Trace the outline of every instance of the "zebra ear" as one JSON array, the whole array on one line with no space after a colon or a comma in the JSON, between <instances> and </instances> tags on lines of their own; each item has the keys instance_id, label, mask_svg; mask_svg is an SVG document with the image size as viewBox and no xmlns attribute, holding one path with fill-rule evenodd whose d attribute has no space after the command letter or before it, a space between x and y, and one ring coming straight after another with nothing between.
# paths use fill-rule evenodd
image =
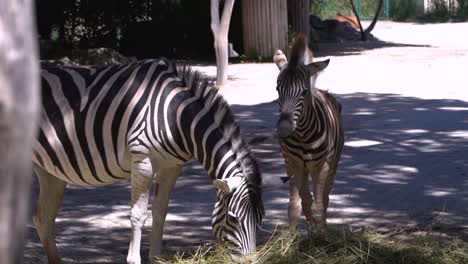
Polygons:
<instances>
[{"instance_id":1,"label":"zebra ear","mask_svg":"<svg viewBox=\"0 0 468 264\"><path fill-rule=\"evenodd\" d=\"M239 187L242 181L242 178L240 177L230 177L230 178L219 180L218 179L214 180L213 179L213 184L217 189L222 191L225 193L230 193L234 191L235 189Z\"/></svg>"},{"instance_id":2,"label":"zebra ear","mask_svg":"<svg viewBox=\"0 0 468 264\"><path fill-rule=\"evenodd\" d=\"M319 72L323 71L324 69L328 67L330 60L328 59L324 61L315 62L308 64L307 67L308 67L310 76L312 76Z\"/></svg>"},{"instance_id":3,"label":"zebra ear","mask_svg":"<svg viewBox=\"0 0 468 264\"><path fill-rule=\"evenodd\" d=\"M274 55L273 60L277 66L280 71L287 67L288 62L286 56L281 50L277 50Z\"/></svg>"}]
</instances>

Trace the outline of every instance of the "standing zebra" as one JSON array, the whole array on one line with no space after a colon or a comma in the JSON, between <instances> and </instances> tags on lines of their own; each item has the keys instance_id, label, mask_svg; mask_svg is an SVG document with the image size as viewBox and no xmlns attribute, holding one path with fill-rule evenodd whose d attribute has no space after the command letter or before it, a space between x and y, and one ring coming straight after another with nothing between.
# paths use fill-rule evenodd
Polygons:
<instances>
[{"instance_id":1,"label":"standing zebra","mask_svg":"<svg viewBox=\"0 0 468 264\"><path fill-rule=\"evenodd\" d=\"M329 194L331 190L344 143L344 135L341 116L341 107L334 97L327 92L315 88L315 84L318 74L328 66L329 60L313 63L307 40L304 35L300 35L294 44L291 52L289 64L281 50L276 52L274 60L280 70L277 80L277 88L279 99L280 116L277 125L277 133L280 138L282 151L285 160L287 173L289 181L290 197L288 209L289 226L291 230L295 229L299 220L301 209L309 223L315 225L319 231L325 231L326 225L326 216L329 200ZM310 194L308 184L309 175L312 176L314 198Z\"/></svg>"},{"instance_id":2,"label":"standing zebra","mask_svg":"<svg viewBox=\"0 0 468 264\"><path fill-rule=\"evenodd\" d=\"M99 186L106 185L131 178L131 218L132 234L126 263L140 263L140 247L142 228L146 218L149 192L153 179L155 179L155 189L152 210L153 216L150 257L162 253L162 235L170 194L184 164L192 158L198 159L207 171L217 189L217 198L212 217L212 224L215 235L220 241L227 242L236 254L247 255L256 250L256 228L260 223L264 213L260 190L261 178L257 165L246 144L241 140L239 129L226 102L197 72L192 72L188 67L178 68L173 62L162 60L147 60L127 65L88 69L82 68L42 67L42 114L40 130L34 149L34 168L40 183L40 190L38 207L33 220L50 263L59 263L54 234L55 219L63 198L66 183L84 186Z\"/></svg>"}]
</instances>

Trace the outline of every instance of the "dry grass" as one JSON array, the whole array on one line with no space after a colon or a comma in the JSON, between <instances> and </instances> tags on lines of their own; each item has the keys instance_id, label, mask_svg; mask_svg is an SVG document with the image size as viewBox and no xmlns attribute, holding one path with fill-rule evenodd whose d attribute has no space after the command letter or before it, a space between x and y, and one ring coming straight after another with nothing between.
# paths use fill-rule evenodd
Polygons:
<instances>
[{"instance_id":1,"label":"dry grass","mask_svg":"<svg viewBox=\"0 0 468 264\"><path fill-rule=\"evenodd\" d=\"M389 263L394 264L457 264L468 263L468 243L448 238L428 232L409 232L405 230L395 231L386 235L368 230L351 231L343 229L329 231L329 238L326 242L315 233L305 234L283 232L275 235L263 246L259 250L255 257L249 260L240 261L244 263L258 264L307 263L313 264L324 263L331 264L335 263L344 264L372 263L379 264ZM180 253L170 259L163 260L159 259L154 263L199 264L234 263L230 258L228 250L221 246L200 248L194 252Z\"/></svg>"}]
</instances>

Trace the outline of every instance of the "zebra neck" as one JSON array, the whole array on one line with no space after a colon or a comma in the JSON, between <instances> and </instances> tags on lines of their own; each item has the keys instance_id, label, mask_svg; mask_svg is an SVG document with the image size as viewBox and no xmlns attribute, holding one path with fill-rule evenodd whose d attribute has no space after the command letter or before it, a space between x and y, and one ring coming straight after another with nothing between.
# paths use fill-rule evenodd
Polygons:
<instances>
[{"instance_id":1,"label":"zebra neck","mask_svg":"<svg viewBox=\"0 0 468 264\"><path fill-rule=\"evenodd\" d=\"M195 143L196 148L193 152L193 156L201 163L212 179L222 179L234 176L240 173L240 166L236 158L236 153L233 152L231 148L231 144L230 140L225 138L219 128L213 128L211 125L203 134L202 140Z\"/></svg>"},{"instance_id":2,"label":"zebra neck","mask_svg":"<svg viewBox=\"0 0 468 264\"><path fill-rule=\"evenodd\" d=\"M232 133L239 129L233 124L229 125L223 124L225 115L229 114L224 111L211 106L208 104L200 104L194 102L189 108L191 110L183 113L180 128L183 130L185 147L194 159L198 160L201 163L212 179L220 179L234 176L235 175L241 173L240 163L236 159L237 154L232 147L236 144L236 140Z\"/></svg>"},{"instance_id":3,"label":"zebra neck","mask_svg":"<svg viewBox=\"0 0 468 264\"><path fill-rule=\"evenodd\" d=\"M325 109L320 99L314 96L305 101L303 113L298 121L297 128L298 133L303 137L307 135L320 135L326 132L326 128L323 117Z\"/></svg>"}]
</instances>

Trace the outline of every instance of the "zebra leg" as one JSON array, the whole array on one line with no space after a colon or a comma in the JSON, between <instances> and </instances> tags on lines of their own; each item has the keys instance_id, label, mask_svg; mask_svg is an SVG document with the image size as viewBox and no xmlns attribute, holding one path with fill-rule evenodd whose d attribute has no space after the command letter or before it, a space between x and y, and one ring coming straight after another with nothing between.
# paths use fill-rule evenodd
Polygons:
<instances>
[{"instance_id":1,"label":"zebra leg","mask_svg":"<svg viewBox=\"0 0 468 264\"><path fill-rule=\"evenodd\" d=\"M62 202L66 185L66 183L58 178L48 173L41 168L34 166L34 170L39 179L40 189L38 202L36 211L33 217L33 221L42 244L48 259L49 264L55 264L61 262L57 252L57 249L55 239L55 219Z\"/></svg>"},{"instance_id":2,"label":"zebra leg","mask_svg":"<svg viewBox=\"0 0 468 264\"><path fill-rule=\"evenodd\" d=\"M302 205L301 207L302 202L300 193L303 188L304 178L307 182L307 176L304 165L300 162L295 162L289 159L285 159L286 165L287 173L290 179L289 182L289 190L290 194L288 208L288 213L289 231L295 231L298 223L300 219L301 211Z\"/></svg>"},{"instance_id":3,"label":"zebra leg","mask_svg":"<svg viewBox=\"0 0 468 264\"><path fill-rule=\"evenodd\" d=\"M329 164L326 162L318 168L311 168L313 183L313 189L314 199L312 205L312 218L315 225L318 231L324 233L326 238L325 230L326 232L326 217L329 198L329 192L331 191L331 187L333 183L334 174L331 173Z\"/></svg>"},{"instance_id":4,"label":"zebra leg","mask_svg":"<svg viewBox=\"0 0 468 264\"><path fill-rule=\"evenodd\" d=\"M156 177L156 183L154 187L154 197L152 207L152 217L153 215L152 232L151 241L149 255L150 261L154 257L162 254L163 245L162 242L164 225L167 213L170 195L173 189L177 179L181 172L182 167L175 167L173 168L166 168L158 170Z\"/></svg>"},{"instance_id":5,"label":"zebra leg","mask_svg":"<svg viewBox=\"0 0 468 264\"><path fill-rule=\"evenodd\" d=\"M312 196L309 190L309 175L306 171L303 177L302 176L302 181L299 190L299 192L301 200L301 204L303 213L310 226L313 222L312 208L313 200Z\"/></svg>"},{"instance_id":6,"label":"zebra leg","mask_svg":"<svg viewBox=\"0 0 468 264\"><path fill-rule=\"evenodd\" d=\"M150 159L146 156L142 155L133 155L132 158L131 181L131 217L130 217L132 232L127 259L128 264L141 264L140 250L142 229L147 217L147 209L148 205L149 189L152 183L153 176L153 172Z\"/></svg>"},{"instance_id":7,"label":"zebra leg","mask_svg":"<svg viewBox=\"0 0 468 264\"><path fill-rule=\"evenodd\" d=\"M335 165L333 168L329 170L329 174L326 178L325 184L325 188L323 194L324 205L325 209L325 213L326 213L328 208L329 202L329 195L333 187L334 181L336 174L337 168Z\"/></svg>"}]
</instances>

